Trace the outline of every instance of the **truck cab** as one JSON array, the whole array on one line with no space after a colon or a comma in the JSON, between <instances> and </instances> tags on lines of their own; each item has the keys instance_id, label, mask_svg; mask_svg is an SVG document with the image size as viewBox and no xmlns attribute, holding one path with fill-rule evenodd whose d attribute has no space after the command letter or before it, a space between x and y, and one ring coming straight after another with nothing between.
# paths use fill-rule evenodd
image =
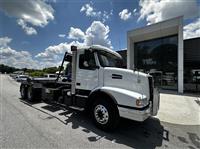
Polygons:
<instances>
[{"instance_id":1,"label":"truck cab","mask_svg":"<svg viewBox=\"0 0 200 149\"><path fill-rule=\"evenodd\" d=\"M38 94L43 101L48 101L48 103L56 103L79 111L88 110L96 126L104 130L112 129L116 127L119 121L120 117L122 117L137 121L143 121L149 117L157 114L159 107L159 94L153 85L153 79L150 75L133 70L123 69L122 58L117 52L105 47L97 45L82 47L71 46L71 53L65 53L60 69L60 73L64 71L64 76L59 73L55 82L51 82L39 80L30 80L21 84L21 89L20 89L22 97L32 100L34 99L34 95Z\"/></svg>"}]
</instances>

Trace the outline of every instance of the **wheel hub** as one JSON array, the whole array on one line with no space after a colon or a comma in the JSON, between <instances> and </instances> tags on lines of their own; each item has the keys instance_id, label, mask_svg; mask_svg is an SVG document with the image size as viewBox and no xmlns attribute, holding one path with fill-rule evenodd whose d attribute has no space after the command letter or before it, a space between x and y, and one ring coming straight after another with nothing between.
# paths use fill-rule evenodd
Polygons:
<instances>
[{"instance_id":1,"label":"wheel hub","mask_svg":"<svg viewBox=\"0 0 200 149\"><path fill-rule=\"evenodd\" d=\"M109 115L108 111L105 106L101 105L97 105L94 110L94 114L95 118L96 119L98 123L102 124L106 124L107 123L109 119Z\"/></svg>"}]
</instances>

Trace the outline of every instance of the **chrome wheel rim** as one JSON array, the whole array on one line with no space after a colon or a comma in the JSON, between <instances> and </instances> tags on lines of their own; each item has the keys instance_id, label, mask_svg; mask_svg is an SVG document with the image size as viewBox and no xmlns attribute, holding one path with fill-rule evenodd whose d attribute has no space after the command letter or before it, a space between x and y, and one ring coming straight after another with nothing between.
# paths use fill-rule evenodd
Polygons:
<instances>
[{"instance_id":1,"label":"chrome wheel rim","mask_svg":"<svg viewBox=\"0 0 200 149\"><path fill-rule=\"evenodd\" d=\"M107 123L109 119L109 115L108 110L104 107L106 106L101 105L97 105L94 109L94 115L97 122L101 124L106 124Z\"/></svg>"}]
</instances>

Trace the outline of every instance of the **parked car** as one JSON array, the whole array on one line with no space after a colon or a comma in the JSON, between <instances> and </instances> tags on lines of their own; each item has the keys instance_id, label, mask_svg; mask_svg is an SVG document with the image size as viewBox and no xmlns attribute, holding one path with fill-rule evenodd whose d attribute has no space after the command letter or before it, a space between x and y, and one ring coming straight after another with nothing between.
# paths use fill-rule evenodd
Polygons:
<instances>
[{"instance_id":1,"label":"parked car","mask_svg":"<svg viewBox=\"0 0 200 149\"><path fill-rule=\"evenodd\" d=\"M17 76L16 76L15 80L18 82L26 81L28 77L29 79L29 76L27 75L19 75Z\"/></svg>"},{"instance_id":2,"label":"parked car","mask_svg":"<svg viewBox=\"0 0 200 149\"><path fill-rule=\"evenodd\" d=\"M57 78L57 75L55 74L45 74L44 77L47 78Z\"/></svg>"}]
</instances>

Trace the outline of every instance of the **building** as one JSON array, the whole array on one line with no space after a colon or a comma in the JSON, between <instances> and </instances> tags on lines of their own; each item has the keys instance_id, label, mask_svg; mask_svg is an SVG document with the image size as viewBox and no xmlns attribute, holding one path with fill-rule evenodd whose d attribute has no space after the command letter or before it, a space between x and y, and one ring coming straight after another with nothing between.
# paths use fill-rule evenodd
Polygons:
<instances>
[{"instance_id":1,"label":"building","mask_svg":"<svg viewBox=\"0 0 200 149\"><path fill-rule=\"evenodd\" d=\"M178 92L183 93L183 91L200 91L200 85L198 85L200 78L200 43L199 38L186 40L183 40L183 18L181 17L171 19L141 28L132 30L127 32L127 51L119 51L125 61L127 60L127 69L136 69L143 72L150 73L153 77L154 75L155 85L163 89L178 90Z\"/></svg>"},{"instance_id":2,"label":"building","mask_svg":"<svg viewBox=\"0 0 200 149\"><path fill-rule=\"evenodd\" d=\"M187 91L195 91L200 93L200 37L196 38L184 40L184 90Z\"/></svg>"}]
</instances>

